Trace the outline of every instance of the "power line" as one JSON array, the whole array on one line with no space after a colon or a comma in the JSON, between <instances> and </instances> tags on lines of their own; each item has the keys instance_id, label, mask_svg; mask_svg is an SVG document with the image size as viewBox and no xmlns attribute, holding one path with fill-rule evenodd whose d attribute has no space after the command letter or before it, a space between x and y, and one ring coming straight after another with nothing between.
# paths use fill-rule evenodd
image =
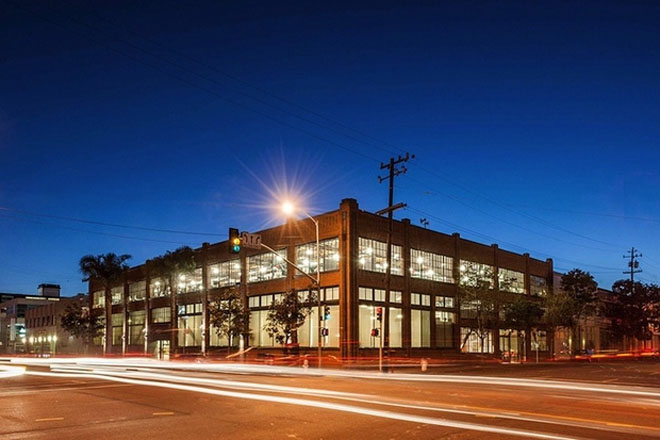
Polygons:
<instances>
[{"instance_id":1,"label":"power line","mask_svg":"<svg viewBox=\"0 0 660 440\"><path fill-rule=\"evenodd\" d=\"M203 236L215 236L226 237L227 234L204 232L198 232L177 230L156 228L148 227L136 226L105 222L94 220L83 219L35 212L0 206L0 211L8 211L33 216L43 217L89 224L114 227L119 228L140 230L153 232L157 232Z\"/></svg>"},{"instance_id":2,"label":"power line","mask_svg":"<svg viewBox=\"0 0 660 440\"><path fill-rule=\"evenodd\" d=\"M622 215L616 214L600 213L594 212L573 210L552 208L540 207L524 207L523 205L522 209L527 209L560 212L579 215L606 217L626 220L630 220L652 222L660 223L660 218L644 217Z\"/></svg>"}]
</instances>

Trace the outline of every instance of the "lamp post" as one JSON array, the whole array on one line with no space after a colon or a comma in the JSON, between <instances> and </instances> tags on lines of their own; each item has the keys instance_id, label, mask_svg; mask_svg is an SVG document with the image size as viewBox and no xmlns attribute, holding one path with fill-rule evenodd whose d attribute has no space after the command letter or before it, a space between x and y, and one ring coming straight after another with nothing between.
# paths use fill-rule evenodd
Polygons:
<instances>
[{"instance_id":1,"label":"lamp post","mask_svg":"<svg viewBox=\"0 0 660 440\"><path fill-rule=\"evenodd\" d=\"M318 220L313 217L303 209L297 208L289 201L285 201L282 205L282 210L284 214L290 217L294 214L296 210L301 212L311 220L315 224L316 247L316 277L315 281L317 292L318 321L317 332L317 347L318 367L321 368L322 364L322 331L321 316L322 312L321 305L320 265L320 243L319 224Z\"/></svg>"}]
</instances>

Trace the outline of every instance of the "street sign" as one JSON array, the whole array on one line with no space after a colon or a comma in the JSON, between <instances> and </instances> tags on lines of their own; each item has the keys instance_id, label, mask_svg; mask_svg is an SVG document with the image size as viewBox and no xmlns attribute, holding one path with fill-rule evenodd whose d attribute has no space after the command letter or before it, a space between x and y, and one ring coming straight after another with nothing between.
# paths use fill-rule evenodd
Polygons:
<instances>
[{"instance_id":1,"label":"street sign","mask_svg":"<svg viewBox=\"0 0 660 440\"><path fill-rule=\"evenodd\" d=\"M261 249L261 240L262 238L260 234L252 234L244 230L241 234L241 238L243 246L247 248L257 249Z\"/></svg>"}]
</instances>

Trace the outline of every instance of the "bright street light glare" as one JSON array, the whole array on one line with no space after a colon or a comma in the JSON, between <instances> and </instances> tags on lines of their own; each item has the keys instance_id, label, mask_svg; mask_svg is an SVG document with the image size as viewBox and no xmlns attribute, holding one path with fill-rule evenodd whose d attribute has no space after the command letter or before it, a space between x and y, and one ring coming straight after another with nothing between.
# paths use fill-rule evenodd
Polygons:
<instances>
[{"instance_id":1,"label":"bright street light glare","mask_svg":"<svg viewBox=\"0 0 660 440\"><path fill-rule=\"evenodd\" d=\"M292 215L294 213L295 209L294 205L289 201L284 201L282 204L281 208L283 213L288 216Z\"/></svg>"}]
</instances>

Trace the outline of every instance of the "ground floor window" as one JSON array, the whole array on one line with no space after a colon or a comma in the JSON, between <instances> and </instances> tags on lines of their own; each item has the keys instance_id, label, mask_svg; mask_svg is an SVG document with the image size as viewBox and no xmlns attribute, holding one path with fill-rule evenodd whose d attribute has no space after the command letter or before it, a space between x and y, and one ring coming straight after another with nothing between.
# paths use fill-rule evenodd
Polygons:
<instances>
[{"instance_id":1,"label":"ground floor window","mask_svg":"<svg viewBox=\"0 0 660 440\"><path fill-rule=\"evenodd\" d=\"M129 313L129 344L135 345L144 343L144 329L146 313L143 309L142 311L134 311Z\"/></svg>"},{"instance_id":2,"label":"ground floor window","mask_svg":"<svg viewBox=\"0 0 660 440\"><path fill-rule=\"evenodd\" d=\"M431 347L430 332L431 327L430 322L430 310L423 310L411 309L411 345L413 348L418 347Z\"/></svg>"},{"instance_id":3,"label":"ground floor window","mask_svg":"<svg viewBox=\"0 0 660 440\"><path fill-rule=\"evenodd\" d=\"M436 346L439 348L449 348L454 347L454 328L456 320L456 314L452 312L442 311L436 311L435 314L436 336Z\"/></svg>"},{"instance_id":4,"label":"ground floor window","mask_svg":"<svg viewBox=\"0 0 660 440\"><path fill-rule=\"evenodd\" d=\"M371 335L372 329L376 328L380 329L380 323L377 319L376 314L376 305L362 303L359 307L359 342L361 348L379 348L379 337L375 337ZM389 320L389 346L397 348L402 346L402 326L403 316L401 308L390 307ZM381 305L383 312L383 319L385 319L385 307ZM383 324L383 332L385 326Z\"/></svg>"},{"instance_id":5,"label":"ground floor window","mask_svg":"<svg viewBox=\"0 0 660 440\"><path fill-rule=\"evenodd\" d=\"M250 312L250 321L249 325L250 331L250 346L273 347L277 344L274 338L269 336L267 332L264 329L268 314L268 310L258 310Z\"/></svg>"},{"instance_id":6,"label":"ground floor window","mask_svg":"<svg viewBox=\"0 0 660 440\"><path fill-rule=\"evenodd\" d=\"M178 309L178 340L179 346L183 347L202 346L202 328L203 324L202 307L201 303L180 305Z\"/></svg>"},{"instance_id":7,"label":"ground floor window","mask_svg":"<svg viewBox=\"0 0 660 440\"><path fill-rule=\"evenodd\" d=\"M298 344L303 347L317 347L318 339L318 329L319 325L318 316L318 309L316 306L312 308L311 314L306 319L303 325L297 331ZM329 307L330 314L328 320L321 321L321 327L328 328L328 336L323 337L323 347L339 347L340 332L339 327L339 305L332 306L322 306L322 308ZM323 309L322 313L326 312Z\"/></svg>"},{"instance_id":8,"label":"ground floor window","mask_svg":"<svg viewBox=\"0 0 660 440\"><path fill-rule=\"evenodd\" d=\"M123 321L124 317L122 313L111 314L112 336L112 345L122 345L123 329Z\"/></svg>"},{"instance_id":9,"label":"ground floor window","mask_svg":"<svg viewBox=\"0 0 660 440\"><path fill-rule=\"evenodd\" d=\"M485 330L481 334L469 327L461 327L461 351L465 353L493 353L494 351L492 332L491 330Z\"/></svg>"}]
</instances>

